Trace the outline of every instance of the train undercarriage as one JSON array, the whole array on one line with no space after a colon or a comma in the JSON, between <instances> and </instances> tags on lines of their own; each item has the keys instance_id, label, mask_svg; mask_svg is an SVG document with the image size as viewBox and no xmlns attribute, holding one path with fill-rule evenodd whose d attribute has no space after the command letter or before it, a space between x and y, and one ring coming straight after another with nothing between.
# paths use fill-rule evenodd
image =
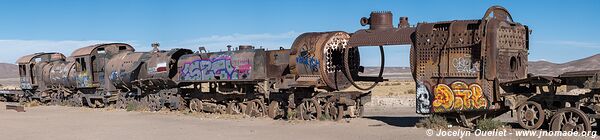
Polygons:
<instances>
[{"instance_id":1,"label":"train undercarriage","mask_svg":"<svg viewBox=\"0 0 600 140\"><path fill-rule=\"evenodd\" d=\"M340 120L344 118L362 117L365 104L370 101L371 92L349 91L335 91L331 92L323 90L319 90L312 87L299 87L287 89L279 89L275 90L265 86L267 82L234 82L209 82L207 83L196 83L180 88L172 88L141 92L120 92L116 94L108 95L103 92L94 91L92 95L89 93L95 90L89 89L85 89L74 92L64 89L57 89L47 92L48 96L40 100L40 98L30 98L26 100L35 100L43 104L52 105L62 105L80 107L84 106L94 108L99 108L110 107L120 109L132 110L155 111L167 110L226 114L239 115L245 115L253 117L266 117L276 119L313 120Z\"/></svg>"}]
</instances>

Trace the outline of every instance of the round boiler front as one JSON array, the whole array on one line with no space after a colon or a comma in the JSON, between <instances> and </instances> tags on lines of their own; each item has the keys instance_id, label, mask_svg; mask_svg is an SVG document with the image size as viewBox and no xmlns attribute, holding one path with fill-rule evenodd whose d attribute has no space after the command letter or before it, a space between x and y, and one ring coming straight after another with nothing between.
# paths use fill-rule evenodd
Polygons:
<instances>
[{"instance_id":1,"label":"round boiler front","mask_svg":"<svg viewBox=\"0 0 600 140\"><path fill-rule=\"evenodd\" d=\"M351 85L349 80L343 75L344 54L343 54L347 46L347 43L350 37L348 33L344 32L317 32L313 33L306 33L299 36L295 41L292 47L290 60L292 65L292 71L302 77L308 77L307 79L311 79L310 77L319 77L317 78L313 78L318 86L333 90L339 90L347 88ZM354 50L350 55L352 57L358 57L358 50ZM351 59L357 61L360 59Z\"/></svg>"}]
</instances>

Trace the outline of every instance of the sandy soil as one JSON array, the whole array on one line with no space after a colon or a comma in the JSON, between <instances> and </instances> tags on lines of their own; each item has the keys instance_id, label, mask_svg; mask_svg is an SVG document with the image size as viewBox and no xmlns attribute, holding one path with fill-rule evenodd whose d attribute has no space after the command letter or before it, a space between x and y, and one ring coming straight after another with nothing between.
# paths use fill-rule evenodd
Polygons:
<instances>
[{"instance_id":1,"label":"sandy soil","mask_svg":"<svg viewBox=\"0 0 600 140\"><path fill-rule=\"evenodd\" d=\"M414 129L414 122L420 118L415 113L405 112L409 115L396 115L386 114L370 115L366 118L346 120L341 122L321 121L294 121L272 120L264 118L250 118L216 119L211 117L173 113L128 112L121 110L93 109L53 106L41 106L37 107L26 108L26 112L17 113L13 110L0 110L0 136L4 139L59 139L63 140L76 139L126 139L130 140L161 139L242 139L359 139L397 139L408 134L424 134L425 129ZM424 135L414 135L419 139L427 137ZM407 122L394 120L402 120L411 120ZM5 103L0 103L3 108Z\"/></svg>"},{"instance_id":2,"label":"sandy soil","mask_svg":"<svg viewBox=\"0 0 600 140\"><path fill-rule=\"evenodd\" d=\"M74 140L87 139L95 140L96 139L159 140L169 139L173 140L198 139L257 139L266 140L279 139L326 140L339 139L349 140L370 139L378 140L397 139L407 139L412 140L421 139L462 139L457 137L431 137L426 135L427 129L414 127L416 123L425 116L416 114L414 108L415 102L414 83L409 81L389 81L374 88L371 102L366 105L364 118L348 119L340 122L324 121L295 121L273 120L265 118L254 118L239 116L208 114L194 114L174 112L128 112L123 110L79 108L56 106L46 106L28 107L25 112L18 113L13 110L4 110L5 103L0 103L0 140L13 140L30 139L34 140L47 139ZM473 136L461 138L463 139L539 139L535 137L478 137ZM507 123L514 128L519 127L507 113L497 119ZM546 137L542 139L577 139L581 137ZM451 129L465 129L455 126ZM514 131L519 129L508 129Z\"/></svg>"},{"instance_id":3,"label":"sandy soil","mask_svg":"<svg viewBox=\"0 0 600 140\"><path fill-rule=\"evenodd\" d=\"M48 139L73 140L90 139L90 140L111 139L144 140L161 140L168 139L172 140L199 139L223 139L227 140L250 139L272 140L276 139L329 140L336 139L353 140L372 139L376 140L419 139L446 139L453 140L462 138L456 137L439 137L426 135L427 129L414 127L416 122L424 116L415 114L413 107L394 107L384 108L368 107L364 118L348 119L340 122L322 121L294 121L274 120L263 118L235 117L216 118L217 115L204 115L177 113L155 112L128 112L123 110L79 108L55 106L39 106L26 108L26 112L17 112L13 110L0 109L0 137L4 140L16 140L29 139L33 140ZM538 139L534 137L480 137L470 136L461 139ZM506 121L511 120L509 116L504 115L500 119ZM566 138L555 137L549 139L565 139ZM0 103L3 108L6 103ZM452 127L456 129L465 129L463 128Z\"/></svg>"}]
</instances>

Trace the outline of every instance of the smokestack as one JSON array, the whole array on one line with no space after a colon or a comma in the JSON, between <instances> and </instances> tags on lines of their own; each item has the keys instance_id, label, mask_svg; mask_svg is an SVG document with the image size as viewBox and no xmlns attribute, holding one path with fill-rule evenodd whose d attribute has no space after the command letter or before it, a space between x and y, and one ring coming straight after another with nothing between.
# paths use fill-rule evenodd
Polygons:
<instances>
[{"instance_id":1,"label":"smokestack","mask_svg":"<svg viewBox=\"0 0 600 140\"><path fill-rule=\"evenodd\" d=\"M398 28L408 28L410 25L408 21L408 17L400 17L400 23L398 24Z\"/></svg>"},{"instance_id":2,"label":"smokestack","mask_svg":"<svg viewBox=\"0 0 600 140\"><path fill-rule=\"evenodd\" d=\"M157 42L153 43L151 45L153 49L153 52L159 52L159 48L160 44Z\"/></svg>"},{"instance_id":3,"label":"smokestack","mask_svg":"<svg viewBox=\"0 0 600 140\"><path fill-rule=\"evenodd\" d=\"M361 18L360 22L362 26L370 25L370 30L388 29L393 28L393 16L391 12L389 11L373 11L370 15L369 19L365 17Z\"/></svg>"},{"instance_id":4,"label":"smokestack","mask_svg":"<svg viewBox=\"0 0 600 140\"><path fill-rule=\"evenodd\" d=\"M202 47L198 47L199 53L207 53L207 52L204 46L200 46Z\"/></svg>"}]
</instances>

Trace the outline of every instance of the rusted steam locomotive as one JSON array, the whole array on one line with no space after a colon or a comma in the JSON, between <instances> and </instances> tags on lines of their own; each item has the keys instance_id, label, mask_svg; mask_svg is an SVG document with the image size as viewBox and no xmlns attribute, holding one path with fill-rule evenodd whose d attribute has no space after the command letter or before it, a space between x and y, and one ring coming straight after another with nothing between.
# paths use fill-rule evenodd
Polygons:
<instances>
[{"instance_id":1,"label":"rusted steam locomotive","mask_svg":"<svg viewBox=\"0 0 600 140\"><path fill-rule=\"evenodd\" d=\"M505 8L498 6L492 6L485 13L482 19L472 20L458 20L429 23L420 23L415 27L409 27L407 17L401 17L397 28L392 25L392 14L388 12L372 12L369 18L362 18L360 22L364 25L370 25L369 29L358 30L351 36L348 49L364 46L411 45L410 61L413 77L416 83L416 112L422 114L434 114L456 119L462 125L472 127L474 120L484 117L492 118L510 111L516 114L517 122L525 129L538 129L544 124L549 124L550 130L559 131L591 131L591 126L599 118L600 108L600 70L568 72L555 77L551 76L536 76L527 73L530 28L515 21ZM557 90L561 86L566 88L568 92Z\"/></svg>"},{"instance_id":2,"label":"rusted steam locomotive","mask_svg":"<svg viewBox=\"0 0 600 140\"><path fill-rule=\"evenodd\" d=\"M238 114L242 113L252 116L268 116L272 118L294 118L306 120L325 119L340 119L346 116L360 116L363 109L363 105L370 100L370 92L354 91L341 91L351 86L351 82L342 74L343 62L341 57L345 51L350 35L344 32L324 32L306 33L299 36L290 49L268 50L245 45L234 48L228 46L228 51L208 52L202 47L197 52L187 49L158 50L159 44L153 44L154 49L149 52L136 52L132 46L122 43L99 44L77 49L67 58L59 53L38 53L22 57L17 62L20 68L21 88L25 93L22 99L54 104L67 104L75 106L104 107L112 105L118 108L126 108L131 105L139 105L150 111L157 111L163 108L174 110L182 110L188 108L194 112L208 112ZM349 70L355 72L348 75L357 75L361 70L358 49L352 49L350 54L354 59L350 62L356 66Z\"/></svg>"}]
</instances>

